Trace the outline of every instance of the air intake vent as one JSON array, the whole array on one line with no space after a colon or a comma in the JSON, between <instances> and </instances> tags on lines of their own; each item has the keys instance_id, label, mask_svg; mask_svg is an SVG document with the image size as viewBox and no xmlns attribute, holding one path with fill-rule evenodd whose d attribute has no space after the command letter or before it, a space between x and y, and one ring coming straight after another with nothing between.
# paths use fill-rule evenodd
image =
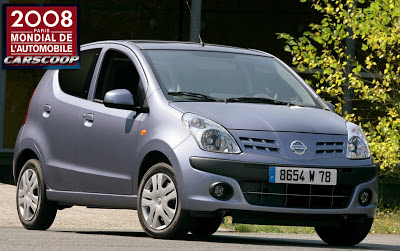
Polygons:
<instances>
[{"instance_id":1,"label":"air intake vent","mask_svg":"<svg viewBox=\"0 0 400 251\"><path fill-rule=\"evenodd\" d=\"M245 149L254 150L264 151L280 153L280 150L276 141L275 140L267 139L254 138L242 137L238 138L240 139L240 140L243 144L245 148Z\"/></svg>"},{"instance_id":2,"label":"air intake vent","mask_svg":"<svg viewBox=\"0 0 400 251\"><path fill-rule=\"evenodd\" d=\"M344 142L317 142L316 147L316 154L343 154L345 149L345 145Z\"/></svg>"},{"instance_id":3,"label":"air intake vent","mask_svg":"<svg viewBox=\"0 0 400 251\"><path fill-rule=\"evenodd\" d=\"M239 181L244 197L249 204L261 206L275 207L298 208L329 209L334 209L345 208L349 203L352 192L354 189L354 185L338 185L334 186L330 185L315 185L270 183L266 182L252 181Z\"/></svg>"}]
</instances>

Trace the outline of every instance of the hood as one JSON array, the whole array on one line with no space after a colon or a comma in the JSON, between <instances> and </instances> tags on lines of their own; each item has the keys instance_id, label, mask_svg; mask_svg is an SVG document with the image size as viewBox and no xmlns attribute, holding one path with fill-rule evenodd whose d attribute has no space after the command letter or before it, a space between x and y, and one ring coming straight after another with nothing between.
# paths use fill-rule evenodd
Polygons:
<instances>
[{"instance_id":1,"label":"hood","mask_svg":"<svg viewBox=\"0 0 400 251\"><path fill-rule=\"evenodd\" d=\"M200 102L170 102L170 106L184 113L188 112L203 116L216 122L228 129L245 130L254 130L267 131L288 132L313 133L326 134L338 134L347 135L345 120L335 113L321 109L293 106L261 104L247 103Z\"/></svg>"}]
</instances>

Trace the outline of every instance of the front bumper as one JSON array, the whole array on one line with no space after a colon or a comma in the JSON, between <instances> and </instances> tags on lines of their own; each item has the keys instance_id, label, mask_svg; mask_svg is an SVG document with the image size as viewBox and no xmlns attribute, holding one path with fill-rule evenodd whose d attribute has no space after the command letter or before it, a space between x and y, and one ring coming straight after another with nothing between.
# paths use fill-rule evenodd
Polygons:
<instances>
[{"instance_id":1,"label":"front bumper","mask_svg":"<svg viewBox=\"0 0 400 251\"><path fill-rule=\"evenodd\" d=\"M342 219L353 218L374 218L378 199L378 185L375 165L350 165L346 166L341 163L337 166L326 166L326 163L336 164L336 160L326 161L325 166L315 165L294 164L270 162L267 158L262 161L251 161L251 156L243 154L234 156L215 153L209 153L193 148L191 136L174 150L169 157L176 172L182 208L193 212L222 212L226 215L238 215L238 219L245 219L243 223L256 223L245 217L239 215L253 215L264 218L271 214L278 214L285 218L296 215L301 215L310 220L308 224L299 222L296 224L314 226L313 217L323 218L332 218L334 223L338 218ZM268 166L284 166L331 168L338 169L338 185L350 186L351 190L347 200L344 204L336 203L335 207L329 206L325 203L297 204L278 203L274 205L258 204L244 195L244 189L249 187L244 183L268 183ZM234 191L233 197L226 201L220 201L211 196L209 190L210 186L217 182L225 182L231 185ZM361 206L358 201L358 194L365 188L372 190L372 202L367 206ZM265 224L260 221L254 220L260 224ZM221 156L226 156L226 159L221 159ZM289 225L296 225L295 221ZM278 221L283 224L288 225L284 222Z\"/></svg>"},{"instance_id":2,"label":"front bumper","mask_svg":"<svg viewBox=\"0 0 400 251\"><path fill-rule=\"evenodd\" d=\"M198 170L234 178L239 184L244 197L249 204L260 206L296 208L321 209L331 209L344 208L348 205L353 193L355 186L372 180L376 177L376 166L368 166L360 168L350 168L324 167L327 169L336 169L338 172L338 182L336 186L328 185L323 186L319 185L293 184L269 183L268 178L269 167L264 164L251 163L207 158L191 157L190 162L191 166Z\"/></svg>"}]
</instances>

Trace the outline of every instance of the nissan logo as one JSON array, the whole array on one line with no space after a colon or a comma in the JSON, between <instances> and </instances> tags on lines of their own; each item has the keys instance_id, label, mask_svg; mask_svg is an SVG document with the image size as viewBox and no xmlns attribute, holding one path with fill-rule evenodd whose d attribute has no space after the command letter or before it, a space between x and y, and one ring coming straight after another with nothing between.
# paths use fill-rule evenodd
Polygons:
<instances>
[{"instance_id":1,"label":"nissan logo","mask_svg":"<svg viewBox=\"0 0 400 251\"><path fill-rule=\"evenodd\" d=\"M307 148L304 144L304 143L298 140L296 140L291 143L290 148L294 153L298 155L302 155L306 152Z\"/></svg>"}]
</instances>

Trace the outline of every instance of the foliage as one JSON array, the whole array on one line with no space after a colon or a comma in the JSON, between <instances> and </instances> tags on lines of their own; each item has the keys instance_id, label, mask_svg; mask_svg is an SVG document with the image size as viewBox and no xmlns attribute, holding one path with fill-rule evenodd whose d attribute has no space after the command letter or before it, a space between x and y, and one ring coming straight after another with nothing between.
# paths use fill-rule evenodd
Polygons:
<instances>
[{"instance_id":1,"label":"foliage","mask_svg":"<svg viewBox=\"0 0 400 251\"><path fill-rule=\"evenodd\" d=\"M388 174L395 174L395 166L400 165L399 156L400 136L399 132L400 124L400 32L400 0L373 0L369 1L359 0L301 0L301 2L311 2L312 8L321 13L322 22L309 25L309 30L304 32L302 36L297 38L285 33L278 34L278 38L286 40L285 50L293 55L292 63L301 71L314 70L313 78L306 81L314 86L318 93L330 101L336 101L336 112L342 115L342 109L345 102L344 93L347 80L349 88L353 93L353 108L351 113L344 114L346 119L362 125L369 141L371 152L376 162L380 163L381 173ZM355 58L350 58L346 45L346 38L355 42Z\"/></svg>"}]
</instances>

